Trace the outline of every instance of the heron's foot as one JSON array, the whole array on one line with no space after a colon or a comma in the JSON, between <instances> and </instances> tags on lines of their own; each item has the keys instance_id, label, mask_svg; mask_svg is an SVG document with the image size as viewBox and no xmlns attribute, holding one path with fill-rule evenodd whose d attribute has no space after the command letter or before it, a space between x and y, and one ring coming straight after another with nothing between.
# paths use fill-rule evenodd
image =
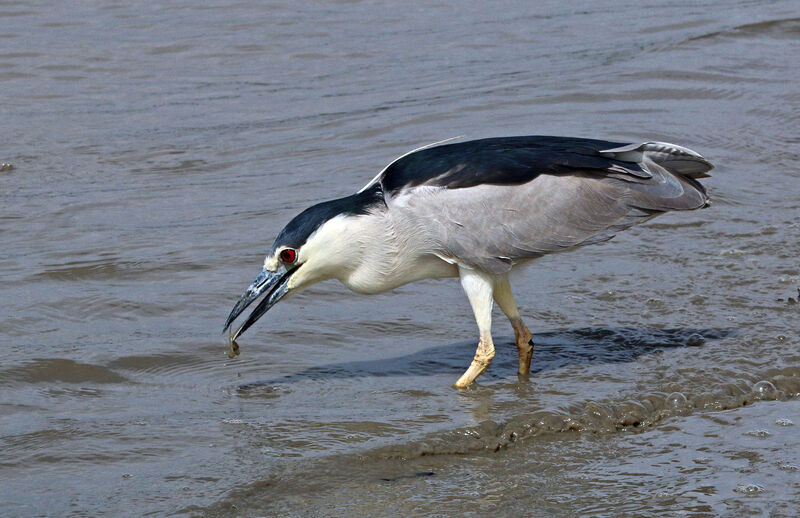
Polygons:
<instances>
[{"instance_id":1,"label":"heron's foot","mask_svg":"<svg viewBox=\"0 0 800 518\"><path fill-rule=\"evenodd\" d=\"M471 364L464 374L455 382L455 387L462 389L467 387L479 376L487 369L495 354L493 342L481 340L478 346L476 354Z\"/></svg>"},{"instance_id":2,"label":"heron's foot","mask_svg":"<svg viewBox=\"0 0 800 518\"><path fill-rule=\"evenodd\" d=\"M455 383L455 387L462 389L467 387L488 368L490 361L482 362L477 360L473 360L470 366L467 370Z\"/></svg>"}]
</instances>

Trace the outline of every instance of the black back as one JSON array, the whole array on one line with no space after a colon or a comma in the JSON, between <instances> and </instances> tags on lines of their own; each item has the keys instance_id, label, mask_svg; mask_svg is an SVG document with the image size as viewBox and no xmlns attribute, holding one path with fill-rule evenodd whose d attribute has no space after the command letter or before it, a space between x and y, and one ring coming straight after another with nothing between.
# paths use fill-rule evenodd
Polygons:
<instances>
[{"instance_id":1,"label":"black back","mask_svg":"<svg viewBox=\"0 0 800 518\"><path fill-rule=\"evenodd\" d=\"M520 184L528 182L542 174L566 174L581 170L595 170L599 173L612 167L630 170L640 168L635 164L611 159L600 155L599 151L626 145L622 143L580 138L541 136L521 136L491 138L443 145L421 150L399 159L390 165L379 180L385 192L393 193L405 188L425 185L446 187L451 189L471 187L481 184Z\"/></svg>"}]
</instances>

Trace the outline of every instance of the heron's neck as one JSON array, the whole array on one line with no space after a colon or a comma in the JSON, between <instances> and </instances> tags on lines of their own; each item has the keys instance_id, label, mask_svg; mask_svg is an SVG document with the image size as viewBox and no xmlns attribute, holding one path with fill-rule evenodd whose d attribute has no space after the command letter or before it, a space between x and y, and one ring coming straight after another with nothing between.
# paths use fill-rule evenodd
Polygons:
<instances>
[{"instance_id":1,"label":"heron's neck","mask_svg":"<svg viewBox=\"0 0 800 518\"><path fill-rule=\"evenodd\" d=\"M365 293L377 293L400 286L407 283L426 278L456 276L457 272L454 266L443 261L433 254L433 246L425 240L426 234L419 229L413 221L395 216L389 211L381 211L362 216L353 221L348 232L358 252L358 257L353 258L352 268L340 279L342 283L353 291Z\"/></svg>"}]
</instances>

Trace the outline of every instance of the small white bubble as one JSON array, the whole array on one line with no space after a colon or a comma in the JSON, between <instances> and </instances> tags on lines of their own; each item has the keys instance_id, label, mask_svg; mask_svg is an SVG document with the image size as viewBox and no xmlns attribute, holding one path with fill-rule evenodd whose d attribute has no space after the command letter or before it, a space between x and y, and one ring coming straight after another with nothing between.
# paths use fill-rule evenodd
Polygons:
<instances>
[{"instance_id":1,"label":"small white bubble","mask_svg":"<svg viewBox=\"0 0 800 518\"><path fill-rule=\"evenodd\" d=\"M759 399L766 400L774 400L778 399L778 391L776 387L770 382L766 380L762 380L755 384L752 390Z\"/></svg>"},{"instance_id":2,"label":"small white bubble","mask_svg":"<svg viewBox=\"0 0 800 518\"><path fill-rule=\"evenodd\" d=\"M765 438L769 437L772 435L769 431L762 429L758 429L760 430L752 430L744 433L744 435L753 436L751 437Z\"/></svg>"},{"instance_id":3,"label":"small white bubble","mask_svg":"<svg viewBox=\"0 0 800 518\"><path fill-rule=\"evenodd\" d=\"M240 419L232 418L225 418L221 421L225 424L227 424L238 425L245 424L245 421Z\"/></svg>"},{"instance_id":4,"label":"small white bubble","mask_svg":"<svg viewBox=\"0 0 800 518\"><path fill-rule=\"evenodd\" d=\"M775 421L776 426L777 425L786 427L794 425L793 421L787 418L780 418Z\"/></svg>"},{"instance_id":5,"label":"small white bubble","mask_svg":"<svg viewBox=\"0 0 800 518\"><path fill-rule=\"evenodd\" d=\"M739 249L732 248L730 249L724 249L720 251L720 255L727 256L741 256L746 254L747 252L743 250Z\"/></svg>"},{"instance_id":6,"label":"small white bubble","mask_svg":"<svg viewBox=\"0 0 800 518\"><path fill-rule=\"evenodd\" d=\"M762 493L766 491L765 487L758 484L746 484L744 485L740 485L735 488L734 491L739 493L750 494L755 494Z\"/></svg>"},{"instance_id":7,"label":"small white bubble","mask_svg":"<svg viewBox=\"0 0 800 518\"><path fill-rule=\"evenodd\" d=\"M679 409L683 409L689 406L688 400L684 394L680 392L673 392L667 396L666 401L668 407Z\"/></svg>"}]
</instances>

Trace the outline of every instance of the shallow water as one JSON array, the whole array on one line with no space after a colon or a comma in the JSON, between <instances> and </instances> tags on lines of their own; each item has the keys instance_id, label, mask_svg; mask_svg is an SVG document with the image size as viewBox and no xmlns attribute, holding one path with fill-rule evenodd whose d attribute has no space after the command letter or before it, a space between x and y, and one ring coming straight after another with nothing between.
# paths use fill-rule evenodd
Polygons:
<instances>
[{"instance_id":1,"label":"shallow water","mask_svg":"<svg viewBox=\"0 0 800 518\"><path fill-rule=\"evenodd\" d=\"M236 513L247 516L496 516L797 516L797 490L800 442L796 421L774 415L800 415L799 400L771 402L734 410L666 419L662 425L652 430L619 434L564 433L519 440L515 447L497 452L473 451L456 457L432 455L403 460L375 453L363 460L359 470L342 471L339 457L317 463L311 468L295 465L260 482L258 486L239 491L206 511L207 516L226 516Z\"/></svg>"},{"instance_id":2,"label":"shallow water","mask_svg":"<svg viewBox=\"0 0 800 518\"><path fill-rule=\"evenodd\" d=\"M800 173L798 169L800 10L795 2L697 4L561 2L415 5L380 2L232 3L213 8L178 2L144 8L111 2L83 4L0 2L0 161L14 166L0 173L0 333L4 354L0 372L0 514L10 516L228 515L236 508L248 515L436 514L635 515L680 513L794 516L800 496L798 466L800 371ZM515 295L537 344L530 383L518 381L510 326L496 314L497 358L475 387L461 393L450 387L474 354L476 332L467 301L454 280L425 281L372 297L354 295L335 283L324 283L278 305L240 340L241 356L229 361L220 328L232 305L254 276L275 234L295 213L314 202L354 192L394 157L421 145L461 134L473 138L518 134L561 134L625 141L664 140L692 147L718 165L707 184L715 205L705 211L666 215L603 244L541 259L515 277Z\"/></svg>"}]
</instances>

